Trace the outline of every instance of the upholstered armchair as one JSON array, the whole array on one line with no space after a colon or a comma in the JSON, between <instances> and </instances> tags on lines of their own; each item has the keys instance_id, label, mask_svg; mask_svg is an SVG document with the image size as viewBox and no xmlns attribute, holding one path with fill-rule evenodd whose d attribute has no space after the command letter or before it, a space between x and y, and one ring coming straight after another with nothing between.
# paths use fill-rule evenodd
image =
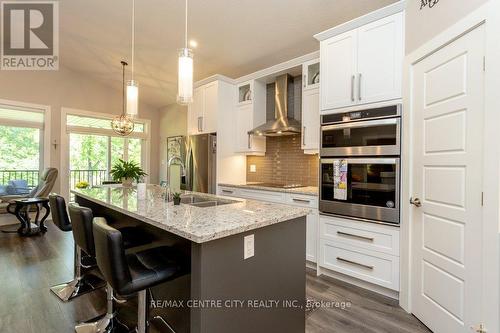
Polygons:
<instances>
[{"instance_id":1,"label":"upholstered armchair","mask_svg":"<svg viewBox=\"0 0 500 333\"><path fill-rule=\"evenodd\" d=\"M48 197L53 188L58 175L58 170L55 168L46 168L43 172L40 178L39 184L35 187L28 193L23 195L8 195L0 196L0 213L6 213L8 205L14 201L20 199L24 198L43 197Z\"/></svg>"}]
</instances>

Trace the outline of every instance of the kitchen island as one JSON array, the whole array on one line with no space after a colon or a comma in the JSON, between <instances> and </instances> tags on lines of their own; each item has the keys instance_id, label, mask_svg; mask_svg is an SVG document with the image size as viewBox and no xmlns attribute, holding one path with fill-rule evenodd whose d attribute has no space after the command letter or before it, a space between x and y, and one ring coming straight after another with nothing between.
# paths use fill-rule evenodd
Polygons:
<instances>
[{"instance_id":1,"label":"kitchen island","mask_svg":"<svg viewBox=\"0 0 500 333\"><path fill-rule=\"evenodd\" d=\"M149 317L161 315L179 332L305 332L305 245L306 219L309 209L251 200L235 200L199 193L184 193L181 205L175 206L161 197L161 187L148 185L144 199L139 199L136 188L110 187L100 187L73 191L76 202L93 210L95 216L105 217L111 225L132 225L146 229L156 236L155 243L175 246L185 253L190 263L191 271L189 275L157 287L153 288ZM246 253L244 244L246 236L252 236L247 238Z\"/></svg>"}]
</instances>

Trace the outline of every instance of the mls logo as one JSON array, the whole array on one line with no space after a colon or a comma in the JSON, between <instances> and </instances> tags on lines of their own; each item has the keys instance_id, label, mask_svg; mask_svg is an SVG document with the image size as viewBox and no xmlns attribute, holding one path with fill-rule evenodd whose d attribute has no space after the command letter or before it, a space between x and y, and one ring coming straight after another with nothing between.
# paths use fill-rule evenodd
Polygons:
<instances>
[{"instance_id":1,"label":"mls logo","mask_svg":"<svg viewBox=\"0 0 500 333\"><path fill-rule=\"evenodd\" d=\"M0 69L5 70L57 70L59 66L59 42L58 9L58 2L54 1L1 1L1 48Z\"/></svg>"}]
</instances>

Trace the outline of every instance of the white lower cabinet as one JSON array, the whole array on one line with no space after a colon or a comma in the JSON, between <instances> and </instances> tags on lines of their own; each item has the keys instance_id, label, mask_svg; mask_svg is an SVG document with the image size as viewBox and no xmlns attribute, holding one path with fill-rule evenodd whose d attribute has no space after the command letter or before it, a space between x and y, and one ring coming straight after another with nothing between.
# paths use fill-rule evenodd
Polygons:
<instances>
[{"instance_id":1,"label":"white lower cabinet","mask_svg":"<svg viewBox=\"0 0 500 333\"><path fill-rule=\"evenodd\" d=\"M219 186L218 193L219 195L247 199L257 200L276 203L288 204L303 207L310 208L314 211L306 216L306 259L311 262L315 263L317 262L318 234L319 213L318 212L318 197L311 195L297 194L274 191L259 190L233 187L227 186Z\"/></svg>"},{"instance_id":2,"label":"white lower cabinet","mask_svg":"<svg viewBox=\"0 0 500 333\"><path fill-rule=\"evenodd\" d=\"M377 285L399 292L399 228L357 221L336 217L320 215L319 220L319 238L319 266L340 273Z\"/></svg>"}]
</instances>

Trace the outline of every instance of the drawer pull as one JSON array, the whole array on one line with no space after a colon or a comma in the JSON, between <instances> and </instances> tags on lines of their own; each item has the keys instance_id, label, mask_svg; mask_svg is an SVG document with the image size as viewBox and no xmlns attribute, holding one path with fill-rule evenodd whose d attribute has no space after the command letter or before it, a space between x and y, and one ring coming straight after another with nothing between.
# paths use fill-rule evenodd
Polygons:
<instances>
[{"instance_id":1,"label":"drawer pull","mask_svg":"<svg viewBox=\"0 0 500 333\"><path fill-rule=\"evenodd\" d=\"M301 199L293 198L293 201L295 202L308 203L309 205L310 201L311 200Z\"/></svg>"},{"instance_id":2,"label":"drawer pull","mask_svg":"<svg viewBox=\"0 0 500 333\"><path fill-rule=\"evenodd\" d=\"M368 241L373 242L374 240L374 238L368 237L352 234L339 231L337 231L337 234L340 236L345 236L352 237Z\"/></svg>"},{"instance_id":3,"label":"drawer pull","mask_svg":"<svg viewBox=\"0 0 500 333\"><path fill-rule=\"evenodd\" d=\"M349 260L339 257L335 258L339 261L344 262L350 264L356 265L366 269L373 270L374 268L373 266L369 266L369 265L362 264Z\"/></svg>"},{"instance_id":4,"label":"drawer pull","mask_svg":"<svg viewBox=\"0 0 500 333\"><path fill-rule=\"evenodd\" d=\"M222 192L225 193L233 194L235 192L228 190L224 190L223 188Z\"/></svg>"}]
</instances>

